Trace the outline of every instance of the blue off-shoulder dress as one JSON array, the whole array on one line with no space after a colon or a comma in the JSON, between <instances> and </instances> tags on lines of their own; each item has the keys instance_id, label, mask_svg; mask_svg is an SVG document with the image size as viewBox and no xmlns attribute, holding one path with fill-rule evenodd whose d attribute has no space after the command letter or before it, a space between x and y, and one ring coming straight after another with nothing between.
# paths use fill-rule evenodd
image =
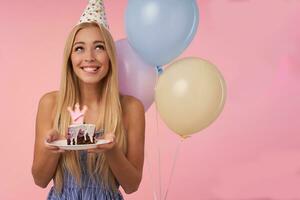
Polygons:
<instances>
[{"instance_id":1,"label":"blue off-shoulder dress","mask_svg":"<svg viewBox=\"0 0 300 200\"><path fill-rule=\"evenodd\" d=\"M79 186L76 182L75 178L68 172L64 172L64 183L63 188L61 193L57 193L53 185L50 191L47 200L124 200L120 191L114 192L111 190L103 188L105 187L101 183L101 181L96 181L91 178L86 170L86 165L87 151L80 151L80 163L83 170L81 179L82 183L82 186Z\"/></svg>"}]
</instances>

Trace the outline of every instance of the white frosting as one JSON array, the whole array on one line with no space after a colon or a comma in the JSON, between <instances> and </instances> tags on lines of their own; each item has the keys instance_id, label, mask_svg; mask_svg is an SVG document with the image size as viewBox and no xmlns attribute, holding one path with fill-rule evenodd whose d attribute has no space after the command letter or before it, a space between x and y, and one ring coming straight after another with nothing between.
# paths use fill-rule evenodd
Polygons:
<instances>
[{"instance_id":1,"label":"white frosting","mask_svg":"<svg viewBox=\"0 0 300 200\"><path fill-rule=\"evenodd\" d=\"M83 130L84 134L84 140L87 140L87 135L88 135L92 143L94 143L94 138L93 138L95 130L95 125L93 124L72 124L74 125L70 125L68 129L69 137L71 141L71 145L72 144L74 139L75 141L75 146L77 143L77 138L80 131L81 130Z\"/></svg>"},{"instance_id":2,"label":"white frosting","mask_svg":"<svg viewBox=\"0 0 300 200\"><path fill-rule=\"evenodd\" d=\"M88 134L90 139L93 144L94 142L94 138L93 138L95 130L95 125L93 124L88 124L87 129L87 134Z\"/></svg>"}]
</instances>

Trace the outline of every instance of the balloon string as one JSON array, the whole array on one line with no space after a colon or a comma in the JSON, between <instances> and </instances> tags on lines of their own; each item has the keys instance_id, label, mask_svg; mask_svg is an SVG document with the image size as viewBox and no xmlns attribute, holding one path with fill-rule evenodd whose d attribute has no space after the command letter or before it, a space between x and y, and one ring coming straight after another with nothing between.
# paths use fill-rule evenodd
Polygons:
<instances>
[{"instance_id":1,"label":"balloon string","mask_svg":"<svg viewBox=\"0 0 300 200\"><path fill-rule=\"evenodd\" d=\"M150 179L152 184L153 196L154 200L157 200L157 191L156 191L153 177L154 177L152 173L150 165L150 161L148 160L149 158L147 152L145 152L146 156L147 165L148 171L150 175Z\"/></svg>"},{"instance_id":2,"label":"balloon string","mask_svg":"<svg viewBox=\"0 0 300 200\"><path fill-rule=\"evenodd\" d=\"M183 140L181 138L181 141L177 144L176 151L173 158L173 162L171 171L168 184L167 186L165 195L164 200L168 199L167 198L168 193L170 184L173 176L175 166L177 159L178 154L181 144Z\"/></svg>"}]
</instances>

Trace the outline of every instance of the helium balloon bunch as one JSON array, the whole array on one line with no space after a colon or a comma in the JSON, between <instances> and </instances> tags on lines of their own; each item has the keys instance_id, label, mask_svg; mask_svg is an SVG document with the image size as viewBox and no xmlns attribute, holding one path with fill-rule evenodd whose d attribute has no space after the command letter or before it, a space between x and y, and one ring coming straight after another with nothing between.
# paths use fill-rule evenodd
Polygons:
<instances>
[{"instance_id":1,"label":"helium balloon bunch","mask_svg":"<svg viewBox=\"0 0 300 200\"><path fill-rule=\"evenodd\" d=\"M119 71L120 92L126 94L134 96L141 100L146 110L155 102L158 111L163 120L170 129L183 138L189 137L190 135L198 132L210 125L219 115L223 109L226 96L226 89L225 82L219 70L211 62L195 57L183 58L171 64L169 63L181 54L189 45L195 36L199 22L199 12L196 0L129 0L126 11L125 22L127 38L116 42ZM169 65L164 71L162 66L168 64Z\"/></svg>"}]
</instances>

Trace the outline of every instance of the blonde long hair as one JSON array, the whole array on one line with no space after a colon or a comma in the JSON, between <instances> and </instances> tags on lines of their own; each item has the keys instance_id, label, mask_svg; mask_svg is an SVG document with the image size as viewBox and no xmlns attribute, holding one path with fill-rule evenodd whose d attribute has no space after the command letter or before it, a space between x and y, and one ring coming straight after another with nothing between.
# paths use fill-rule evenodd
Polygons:
<instances>
[{"instance_id":1,"label":"blonde long hair","mask_svg":"<svg viewBox=\"0 0 300 200\"><path fill-rule=\"evenodd\" d=\"M73 106L76 102L80 102L80 96L79 81L72 68L70 57L75 37L79 30L91 26L99 27L105 43L105 47L110 61L109 64L109 70L106 75L101 81L101 87L99 86L100 97L101 103L98 118L96 124L96 129L104 128L105 132L110 132L115 130L115 140L118 147L126 154L127 145L124 126L122 120L122 110L120 100L118 84L118 76L116 62L116 52L113 38L109 32L101 25L93 22L91 23L82 23L74 27L70 33L67 39L64 51L62 74L59 94L57 108L54 125L61 135L65 135L67 128L71 122L71 118L67 110L67 106ZM115 190L117 189L117 183L109 167L108 163L104 154L87 154L87 166L88 172L96 181L101 175L101 181L105 187ZM55 187L58 192L61 192L63 185L63 174L66 170L74 176L77 183L81 186L81 178L82 170L79 161L79 153L72 151L62 154L55 174L54 181Z\"/></svg>"}]
</instances>

